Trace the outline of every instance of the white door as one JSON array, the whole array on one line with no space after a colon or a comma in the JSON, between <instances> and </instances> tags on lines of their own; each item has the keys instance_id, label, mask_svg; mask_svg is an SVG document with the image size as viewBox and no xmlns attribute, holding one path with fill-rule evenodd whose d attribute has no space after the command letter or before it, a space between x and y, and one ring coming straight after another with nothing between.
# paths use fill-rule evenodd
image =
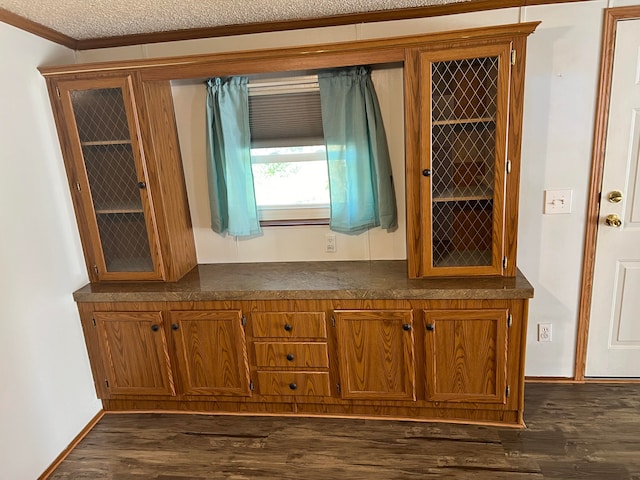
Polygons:
<instances>
[{"instance_id":1,"label":"white door","mask_svg":"<svg viewBox=\"0 0 640 480\"><path fill-rule=\"evenodd\" d=\"M617 27L611 95L599 222L596 246L596 253L586 369L586 377L640 377L640 20L620 20ZM617 191L621 192L623 198L617 203L610 198ZM621 225L617 227L615 215L619 217ZM607 224L608 216L612 225Z\"/></svg>"}]
</instances>

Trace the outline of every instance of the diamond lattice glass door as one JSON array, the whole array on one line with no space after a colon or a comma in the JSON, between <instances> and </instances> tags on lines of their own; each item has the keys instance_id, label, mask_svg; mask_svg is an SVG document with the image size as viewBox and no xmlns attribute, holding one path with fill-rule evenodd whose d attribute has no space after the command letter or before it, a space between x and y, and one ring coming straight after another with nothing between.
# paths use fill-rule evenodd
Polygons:
<instances>
[{"instance_id":1,"label":"diamond lattice glass door","mask_svg":"<svg viewBox=\"0 0 640 480\"><path fill-rule=\"evenodd\" d=\"M483 56L462 56L438 60L430 59L423 63L423 72L430 76L430 89L428 93L428 129L426 142L430 147L429 154L423 158L425 198L430 198L427 230L430 237L425 244L424 258L432 260L426 270L428 274L502 274L502 243L504 208L504 173L505 165L508 80L508 48Z\"/></svg>"},{"instance_id":2,"label":"diamond lattice glass door","mask_svg":"<svg viewBox=\"0 0 640 480\"><path fill-rule=\"evenodd\" d=\"M104 88L79 88L84 85L71 83L64 90L68 100L67 109L72 110L77 134L78 152L90 194L91 209L96 218L92 223L100 245L94 245L96 270L101 279L153 279L157 270L154 260L153 247L149 232L153 225L145 214L145 207L150 208L137 136L132 130L137 123L131 119L131 94L127 82L122 79L104 80Z\"/></svg>"}]
</instances>

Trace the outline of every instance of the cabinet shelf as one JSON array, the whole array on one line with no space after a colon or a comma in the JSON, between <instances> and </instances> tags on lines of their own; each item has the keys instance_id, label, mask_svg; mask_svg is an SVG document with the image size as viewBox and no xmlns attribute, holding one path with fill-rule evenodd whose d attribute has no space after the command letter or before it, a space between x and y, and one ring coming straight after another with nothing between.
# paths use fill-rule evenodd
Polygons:
<instances>
[{"instance_id":1,"label":"cabinet shelf","mask_svg":"<svg viewBox=\"0 0 640 480\"><path fill-rule=\"evenodd\" d=\"M491 117L479 117L477 118L451 119L443 120L433 120L431 125L435 126L458 125L474 124L479 123L491 123L495 122L495 118Z\"/></svg>"},{"instance_id":2,"label":"cabinet shelf","mask_svg":"<svg viewBox=\"0 0 640 480\"><path fill-rule=\"evenodd\" d=\"M493 200L493 187L486 185L479 185L481 186L465 187L456 187L444 189L440 191L435 191L431 200L435 203L450 202Z\"/></svg>"},{"instance_id":3,"label":"cabinet shelf","mask_svg":"<svg viewBox=\"0 0 640 480\"><path fill-rule=\"evenodd\" d=\"M143 214L144 212L142 208L138 208L134 207L130 208L122 207L124 208L106 208L96 209L96 214L100 215L119 214Z\"/></svg>"},{"instance_id":4,"label":"cabinet shelf","mask_svg":"<svg viewBox=\"0 0 640 480\"><path fill-rule=\"evenodd\" d=\"M124 139L122 140L117 140L95 141L85 141L81 142L82 147L89 146L111 146L130 145L132 144L131 140Z\"/></svg>"}]
</instances>

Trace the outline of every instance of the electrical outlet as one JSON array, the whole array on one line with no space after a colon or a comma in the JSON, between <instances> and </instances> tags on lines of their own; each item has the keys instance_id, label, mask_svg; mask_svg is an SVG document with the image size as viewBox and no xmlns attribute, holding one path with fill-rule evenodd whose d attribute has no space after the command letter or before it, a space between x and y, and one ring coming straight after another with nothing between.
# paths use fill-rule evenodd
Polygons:
<instances>
[{"instance_id":1,"label":"electrical outlet","mask_svg":"<svg viewBox=\"0 0 640 480\"><path fill-rule=\"evenodd\" d=\"M552 323L538 323L538 342L552 342Z\"/></svg>"},{"instance_id":2,"label":"electrical outlet","mask_svg":"<svg viewBox=\"0 0 640 480\"><path fill-rule=\"evenodd\" d=\"M336 239L336 235L332 233L328 233L325 237L326 241L325 246L325 252L328 253L336 253L337 249Z\"/></svg>"}]
</instances>

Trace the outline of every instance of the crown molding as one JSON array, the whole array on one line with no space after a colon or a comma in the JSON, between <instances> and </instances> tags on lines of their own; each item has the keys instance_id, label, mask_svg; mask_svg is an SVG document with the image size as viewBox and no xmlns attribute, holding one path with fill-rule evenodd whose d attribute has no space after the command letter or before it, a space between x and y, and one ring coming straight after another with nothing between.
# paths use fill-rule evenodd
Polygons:
<instances>
[{"instance_id":1,"label":"crown molding","mask_svg":"<svg viewBox=\"0 0 640 480\"><path fill-rule=\"evenodd\" d=\"M77 40L50 28L22 17L0 7L0 22L6 23L20 29L69 48L77 51Z\"/></svg>"},{"instance_id":2,"label":"crown molding","mask_svg":"<svg viewBox=\"0 0 640 480\"><path fill-rule=\"evenodd\" d=\"M468 1L449 4L395 9L295 20L241 24L128 35L77 40L44 26L26 19L0 8L0 20L37 35L76 50L83 50L188 40L303 29L400 20L431 17L508 8L553 4L581 2L590 0L468 0Z\"/></svg>"}]
</instances>

